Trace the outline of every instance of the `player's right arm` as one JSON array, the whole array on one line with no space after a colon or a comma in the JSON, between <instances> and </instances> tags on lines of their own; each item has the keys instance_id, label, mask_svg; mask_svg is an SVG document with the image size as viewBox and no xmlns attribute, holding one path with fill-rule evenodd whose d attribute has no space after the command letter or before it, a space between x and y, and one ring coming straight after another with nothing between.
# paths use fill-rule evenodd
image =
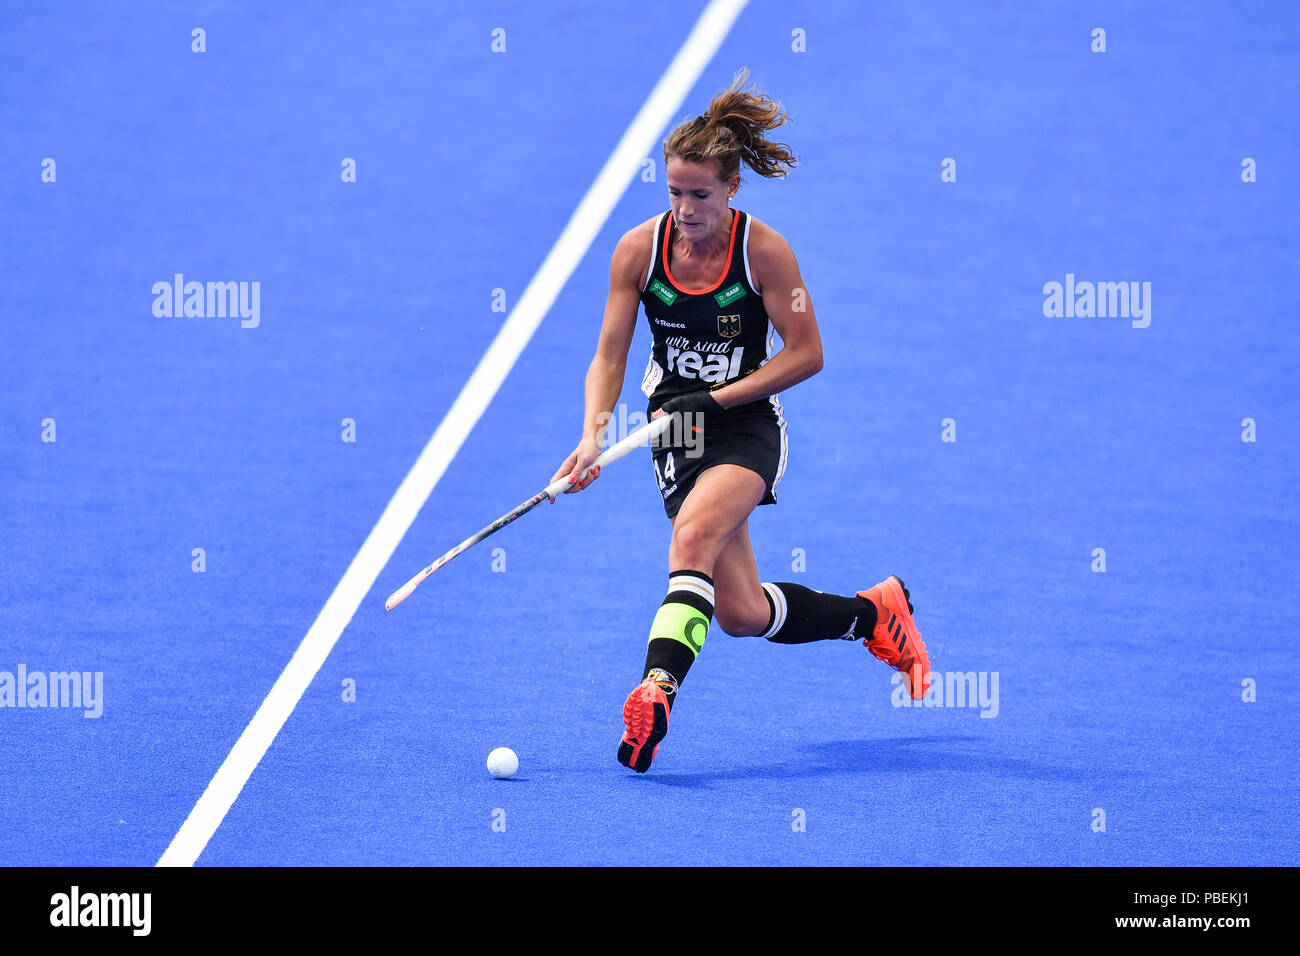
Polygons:
<instances>
[{"instance_id":1,"label":"player's right arm","mask_svg":"<svg viewBox=\"0 0 1300 956\"><path fill-rule=\"evenodd\" d=\"M655 219L651 219L625 234L618 243L612 257L610 271L610 287L595 355L588 369L585 385L585 407L581 442L552 477L552 482L566 476L575 484L566 493L582 490L599 476L591 467L601 453L601 440L623 386L628 351L634 334L640 306L640 291L648 271Z\"/></svg>"}]
</instances>

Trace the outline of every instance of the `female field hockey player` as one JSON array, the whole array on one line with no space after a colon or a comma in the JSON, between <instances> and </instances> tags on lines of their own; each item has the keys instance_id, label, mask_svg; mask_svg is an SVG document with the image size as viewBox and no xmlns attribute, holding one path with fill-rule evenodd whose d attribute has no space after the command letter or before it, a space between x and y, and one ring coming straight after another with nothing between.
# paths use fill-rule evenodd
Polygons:
<instances>
[{"instance_id":1,"label":"female field hockey player","mask_svg":"<svg viewBox=\"0 0 1300 956\"><path fill-rule=\"evenodd\" d=\"M823 364L819 330L793 251L780 233L728 204L738 191L740 162L765 178L784 177L797 161L785 144L770 142L763 135L788 120L779 103L743 88L749 74L742 69L729 89L715 96L704 114L676 128L663 144L670 209L624 234L613 253L608 297L596 353L587 373L582 440L551 480L568 476L574 493L596 481L603 431L623 387L627 356L641 305L653 331L653 351L643 382L650 417L681 412L683 424L671 441L660 441L652 450L654 469L672 527L667 593L651 625L642 680L625 701L618 761L640 773L649 768L668 729L670 710L715 618L723 632L790 645L830 639L861 640L872 654L901 671L914 699L922 698L929 685L929 657L912 615L910 595L896 575L852 597L827 594L796 584L760 582L746 522L755 506L773 504L786 461L786 428L777 394L819 372ZM784 348L769 357L773 331L781 336Z\"/></svg>"}]
</instances>

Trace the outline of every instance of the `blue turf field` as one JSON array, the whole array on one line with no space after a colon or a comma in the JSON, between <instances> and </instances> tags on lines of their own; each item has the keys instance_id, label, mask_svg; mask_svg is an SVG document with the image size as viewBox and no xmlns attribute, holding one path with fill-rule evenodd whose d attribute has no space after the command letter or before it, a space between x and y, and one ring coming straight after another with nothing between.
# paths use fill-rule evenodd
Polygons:
<instances>
[{"instance_id":1,"label":"blue turf field","mask_svg":"<svg viewBox=\"0 0 1300 956\"><path fill-rule=\"evenodd\" d=\"M893 707L889 670L853 643L777 646L712 631L652 772L638 777L615 763L622 701L640 674L648 625L664 592L668 532L646 451L608 469L590 492L528 516L442 570L391 615L382 599L428 561L541 487L580 437L582 380L596 342L613 246L622 232L668 206L663 182L634 181L200 858L200 864L689 863L811 864L1296 864L1300 695L1296 674L1300 333L1288 306L1298 262L1300 15L1290 3L808 3L752 0L678 114L694 117L742 64L795 116L783 135L803 161L785 183L747 176L736 204L782 231L798 254L826 344L825 371L784 395L791 453L778 504L750 520L761 576L848 594L897 571L911 588L936 671L998 674L998 709ZM150 865L157 861L276 679L502 323L492 290L514 304L704 5L617 2L571 5L320 4L311 13L256 3L10 5L0 16L0 271L4 281L0 349L0 671L102 671L103 717L68 709L0 709L0 863ZM155 317L151 287L179 272L196 281L259 281L261 319ZM1151 320L1043 316L1044 283L1077 280L1151 282ZM641 327L631 349L624 401L637 410L649 334ZM482 761L499 744L515 748L523 768L512 782L490 780ZM340 182L342 158L357 160L358 182ZM1106 29L1106 53L1090 52L1093 28ZM190 51L193 27L207 30L204 54ZM944 158L957 160L957 182L940 181Z\"/></svg>"}]
</instances>

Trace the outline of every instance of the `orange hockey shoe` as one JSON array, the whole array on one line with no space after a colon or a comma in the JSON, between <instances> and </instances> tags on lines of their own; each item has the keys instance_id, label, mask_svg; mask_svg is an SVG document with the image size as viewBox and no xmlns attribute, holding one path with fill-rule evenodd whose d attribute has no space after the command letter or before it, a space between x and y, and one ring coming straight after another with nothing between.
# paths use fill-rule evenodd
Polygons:
<instances>
[{"instance_id":1,"label":"orange hockey shoe","mask_svg":"<svg viewBox=\"0 0 1300 956\"><path fill-rule=\"evenodd\" d=\"M656 667L628 696L622 711L625 724L625 731L618 750L618 761L639 773L646 773L657 754L659 742L667 735L670 708L664 686L655 678L664 673Z\"/></svg>"},{"instance_id":2,"label":"orange hockey shoe","mask_svg":"<svg viewBox=\"0 0 1300 956\"><path fill-rule=\"evenodd\" d=\"M923 698L931 683L929 657L921 634L914 621L910 595L898 576L890 576L874 587L857 595L874 603L877 610L877 620L872 636L862 641L872 655L900 671L912 698L918 700Z\"/></svg>"}]
</instances>

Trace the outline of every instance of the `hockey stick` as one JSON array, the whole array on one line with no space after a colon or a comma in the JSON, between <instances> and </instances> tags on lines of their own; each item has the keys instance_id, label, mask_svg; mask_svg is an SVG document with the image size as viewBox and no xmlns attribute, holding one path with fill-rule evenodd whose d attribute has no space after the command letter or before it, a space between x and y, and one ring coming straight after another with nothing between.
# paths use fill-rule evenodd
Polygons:
<instances>
[{"instance_id":1,"label":"hockey stick","mask_svg":"<svg viewBox=\"0 0 1300 956\"><path fill-rule=\"evenodd\" d=\"M437 570L457 556L529 511L542 502L557 497L572 486L566 477L562 477L535 495L446 553L412 578L386 600L386 610L390 611L408 597L420 584ZM663 415L639 429L605 451L597 458L591 467L602 467L623 457L636 448L656 439L666 431L678 415Z\"/></svg>"}]
</instances>

